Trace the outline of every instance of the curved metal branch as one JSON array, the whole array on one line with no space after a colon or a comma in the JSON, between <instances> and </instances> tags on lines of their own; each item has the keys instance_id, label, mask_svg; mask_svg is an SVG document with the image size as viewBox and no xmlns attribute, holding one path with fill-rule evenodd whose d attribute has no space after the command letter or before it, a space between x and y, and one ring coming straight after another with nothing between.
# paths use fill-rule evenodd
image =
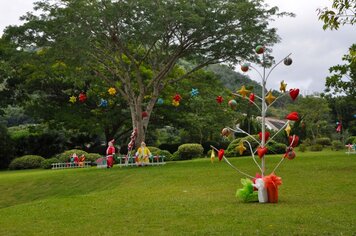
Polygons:
<instances>
[{"instance_id":1,"label":"curved metal branch","mask_svg":"<svg viewBox=\"0 0 356 236\"><path fill-rule=\"evenodd\" d=\"M249 102L251 102L260 110L258 111L262 111L260 107L254 102L249 100ZM231 93L234 95L239 97L244 98L242 95L235 93ZM262 100L262 99L258 97L258 98Z\"/></svg>"},{"instance_id":2,"label":"curved metal branch","mask_svg":"<svg viewBox=\"0 0 356 236\"><path fill-rule=\"evenodd\" d=\"M279 96L270 104L266 107L266 112L267 110L270 106L271 106L278 100L286 95L288 93L283 93L283 94Z\"/></svg>"},{"instance_id":3,"label":"curved metal branch","mask_svg":"<svg viewBox=\"0 0 356 236\"><path fill-rule=\"evenodd\" d=\"M260 72L255 68L251 65L248 66L250 67L256 71L260 76L263 82L264 78Z\"/></svg>"},{"instance_id":4,"label":"curved metal branch","mask_svg":"<svg viewBox=\"0 0 356 236\"><path fill-rule=\"evenodd\" d=\"M261 172L262 172L262 170L260 166L256 160L255 158L255 154L254 156L255 152L253 150L251 145L249 141L245 140L243 140L243 142L247 142L249 146L251 153L253 159L256 165L257 165Z\"/></svg>"},{"instance_id":5,"label":"curved metal branch","mask_svg":"<svg viewBox=\"0 0 356 236\"><path fill-rule=\"evenodd\" d=\"M240 128L238 127L237 126L237 130L235 130L229 127L227 127L228 129L234 132L240 132L245 134L250 137L254 140L259 144L261 145L261 143L254 137Z\"/></svg>"},{"instance_id":6,"label":"curved metal branch","mask_svg":"<svg viewBox=\"0 0 356 236\"><path fill-rule=\"evenodd\" d=\"M293 53L288 54L286 57L285 57L272 67L268 74L267 75L265 79L266 83L267 81L269 77L269 76L274 69L283 61L285 60L283 59L285 59L291 55Z\"/></svg>"}]
</instances>

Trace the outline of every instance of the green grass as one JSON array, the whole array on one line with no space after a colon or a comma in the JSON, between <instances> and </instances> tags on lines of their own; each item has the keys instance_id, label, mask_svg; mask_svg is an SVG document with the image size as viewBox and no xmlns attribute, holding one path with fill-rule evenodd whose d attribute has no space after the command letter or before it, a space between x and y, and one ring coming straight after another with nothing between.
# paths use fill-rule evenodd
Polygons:
<instances>
[{"instance_id":1,"label":"green grass","mask_svg":"<svg viewBox=\"0 0 356 236\"><path fill-rule=\"evenodd\" d=\"M0 172L0 235L217 235L356 235L356 155L347 155L343 152L319 152L297 153L297 158L292 161L286 160L276 173L282 177L283 183L279 190L279 204L240 203L235 197L236 189L241 187L240 180L241 176L225 163L217 163L211 164L209 159L201 159L190 161L169 163L165 166L157 167L133 168L51 170L10 171ZM250 174L254 174L257 170L250 158L231 158L233 163ZM267 156L267 167L273 168L279 160L279 156Z\"/></svg>"}]
</instances>

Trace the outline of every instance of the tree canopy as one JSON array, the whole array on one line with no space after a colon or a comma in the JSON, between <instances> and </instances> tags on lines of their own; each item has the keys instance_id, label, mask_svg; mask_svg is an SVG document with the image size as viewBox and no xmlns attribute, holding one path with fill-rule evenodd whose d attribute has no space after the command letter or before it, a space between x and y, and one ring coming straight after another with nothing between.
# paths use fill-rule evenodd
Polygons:
<instances>
[{"instance_id":1,"label":"tree canopy","mask_svg":"<svg viewBox=\"0 0 356 236\"><path fill-rule=\"evenodd\" d=\"M244 60L255 61L259 60L252 49L259 44L269 46L279 41L275 28L269 28L269 22L274 16L287 14L278 12L278 8L265 5L262 0L250 1L246 0L182 1L148 1L144 0L130 1L119 1L103 0L99 1L79 0L74 1L56 0L44 0L35 3L35 8L40 14L29 13L22 18L26 23L18 27L9 27L5 33L5 37L24 49L33 48L39 48L49 50L48 55L70 66L85 68L86 74L93 74L109 86L115 87L118 93L128 106L131 114L132 126L138 129L139 140L144 139L151 113L160 94L166 86L190 75L201 68L209 64L224 63L236 64ZM192 61L195 66L188 70L179 66L178 62L182 59ZM141 115L143 111L147 111L148 116L144 121ZM77 79L77 81L85 81L85 76ZM149 96L149 101L143 102Z\"/></svg>"}]
</instances>

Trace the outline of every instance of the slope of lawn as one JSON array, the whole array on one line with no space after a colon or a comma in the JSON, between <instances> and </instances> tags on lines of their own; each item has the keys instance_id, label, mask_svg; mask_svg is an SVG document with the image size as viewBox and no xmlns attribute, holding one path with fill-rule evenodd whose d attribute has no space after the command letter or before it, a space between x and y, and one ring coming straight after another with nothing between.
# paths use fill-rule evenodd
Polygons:
<instances>
[{"instance_id":1,"label":"slope of lawn","mask_svg":"<svg viewBox=\"0 0 356 236\"><path fill-rule=\"evenodd\" d=\"M241 187L240 180L242 176L226 164L217 162L211 164L209 159L199 159L190 161L169 163L165 166L155 167L96 169L45 170L11 171L0 172L0 235L356 235L356 155L348 155L343 152L324 151L320 152L297 153L297 158L292 161L286 160L276 172L284 180L279 190L279 204L240 203L235 197L236 190ZM232 162L243 170L252 175L258 171L250 158L230 158ZM279 160L280 156L267 156L267 167L271 170Z\"/></svg>"}]
</instances>

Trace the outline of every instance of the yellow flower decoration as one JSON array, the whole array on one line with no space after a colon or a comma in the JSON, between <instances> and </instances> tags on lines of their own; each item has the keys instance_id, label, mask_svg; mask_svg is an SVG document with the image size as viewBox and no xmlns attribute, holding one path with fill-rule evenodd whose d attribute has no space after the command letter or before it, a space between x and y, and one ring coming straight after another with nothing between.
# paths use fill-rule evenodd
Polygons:
<instances>
[{"instance_id":1,"label":"yellow flower decoration","mask_svg":"<svg viewBox=\"0 0 356 236\"><path fill-rule=\"evenodd\" d=\"M272 103L276 98L277 97L273 96L272 92L270 90L265 98L266 101L268 105Z\"/></svg>"},{"instance_id":2,"label":"yellow flower decoration","mask_svg":"<svg viewBox=\"0 0 356 236\"><path fill-rule=\"evenodd\" d=\"M246 148L243 144L243 142L240 142L236 149L238 150L240 155L244 154L243 153L246 149Z\"/></svg>"},{"instance_id":3,"label":"yellow flower decoration","mask_svg":"<svg viewBox=\"0 0 356 236\"><path fill-rule=\"evenodd\" d=\"M113 96L117 93L116 89L112 87L108 89L108 93Z\"/></svg>"},{"instance_id":4,"label":"yellow flower decoration","mask_svg":"<svg viewBox=\"0 0 356 236\"><path fill-rule=\"evenodd\" d=\"M285 129L286 132L288 137L290 136L291 128L289 122L287 126Z\"/></svg>"},{"instance_id":5,"label":"yellow flower decoration","mask_svg":"<svg viewBox=\"0 0 356 236\"><path fill-rule=\"evenodd\" d=\"M72 96L69 98L69 102L73 103L73 104L77 101L77 97L76 96Z\"/></svg>"},{"instance_id":6,"label":"yellow flower decoration","mask_svg":"<svg viewBox=\"0 0 356 236\"><path fill-rule=\"evenodd\" d=\"M280 91L284 93L286 92L286 89L287 85L284 81L283 79L280 84Z\"/></svg>"},{"instance_id":7,"label":"yellow flower decoration","mask_svg":"<svg viewBox=\"0 0 356 236\"><path fill-rule=\"evenodd\" d=\"M173 100L172 101L172 105L176 107L178 107L180 105L179 101Z\"/></svg>"},{"instance_id":8,"label":"yellow flower decoration","mask_svg":"<svg viewBox=\"0 0 356 236\"><path fill-rule=\"evenodd\" d=\"M241 94L244 99L246 96L250 91L246 89L244 85L243 85L240 90L237 91Z\"/></svg>"}]
</instances>

